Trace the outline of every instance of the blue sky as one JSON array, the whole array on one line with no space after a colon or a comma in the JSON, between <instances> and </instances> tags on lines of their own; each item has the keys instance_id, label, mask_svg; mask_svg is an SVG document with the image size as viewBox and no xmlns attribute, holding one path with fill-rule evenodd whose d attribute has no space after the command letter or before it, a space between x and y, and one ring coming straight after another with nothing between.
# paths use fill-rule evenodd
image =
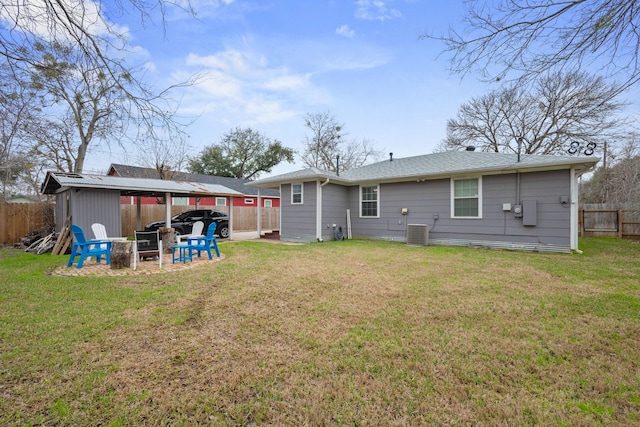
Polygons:
<instances>
[{"instance_id":1,"label":"blue sky","mask_svg":"<svg viewBox=\"0 0 640 427\"><path fill-rule=\"evenodd\" d=\"M396 158L430 153L445 136L447 120L455 117L460 105L495 88L479 81L473 74L463 77L449 74L446 56L439 57L443 45L419 37L426 32L444 33L450 25L460 27L463 11L463 0L191 0L199 19L169 8L164 29L159 18L142 26L137 13L111 18L116 24L128 29L130 44L136 48L134 60L147 64L149 81L161 88L183 80L198 72L201 76L200 84L173 94L180 97L180 115L199 118L188 129L190 151L195 155L236 127L251 127L297 151L302 151L305 136L310 134L303 121L305 114L329 111L344 125L349 138L368 139L386 156L392 151ZM105 171L110 163L144 164L143 157L133 149L125 151L113 146L110 154L98 149L90 152L85 165L85 171ZM284 163L274 168L272 175L303 168L299 160L294 164Z\"/></svg>"},{"instance_id":2,"label":"blue sky","mask_svg":"<svg viewBox=\"0 0 640 427\"><path fill-rule=\"evenodd\" d=\"M186 117L199 117L188 129L189 145L195 155L236 127L251 127L295 150L302 151L304 137L309 134L303 119L305 114L330 111L339 122L344 123L348 138L368 139L386 156L402 157L430 153L445 136L447 119L453 118L462 103L488 91L489 87L469 75L464 79L448 73L446 58L437 58L442 46L433 41L419 39L427 31L442 32L462 19L462 1L439 0L193 0L199 20L176 10L169 10L165 29L159 18L143 26L135 13L110 19L128 30L131 45L135 47L135 60L148 65L148 80L159 87L185 80L196 72L203 76L199 84L173 94L180 97L180 114ZM110 163L141 164L139 152L112 147L111 153L96 149L89 153L85 166L86 171L104 171ZM303 167L299 161L294 164L282 163L272 173L283 173Z\"/></svg>"}]
</instances>

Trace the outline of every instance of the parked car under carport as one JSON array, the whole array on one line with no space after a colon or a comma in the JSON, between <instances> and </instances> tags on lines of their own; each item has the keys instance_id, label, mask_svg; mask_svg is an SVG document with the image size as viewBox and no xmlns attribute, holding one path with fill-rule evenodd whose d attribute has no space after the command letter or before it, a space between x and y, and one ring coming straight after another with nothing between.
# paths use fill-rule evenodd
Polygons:
<instances>
[{"instance_id":1,"label":"parked car under carport","mask_svg":"<svg viewBox=\"0 0 640 427\"><path fill-rule=\"evenodd\" d=\"M175 235L183 235L191 233L193 225L196 221L203 221L205 231L211 223L216 222L217 224L215 234L221 238L229 238L229 218L226 213L214 210L201 209L199 210L191 210L180 213L171 218L171 226L175 231ZM147 224L144 231L154 231L166 226L164 219Z\"/></svg>"}]
</instances>

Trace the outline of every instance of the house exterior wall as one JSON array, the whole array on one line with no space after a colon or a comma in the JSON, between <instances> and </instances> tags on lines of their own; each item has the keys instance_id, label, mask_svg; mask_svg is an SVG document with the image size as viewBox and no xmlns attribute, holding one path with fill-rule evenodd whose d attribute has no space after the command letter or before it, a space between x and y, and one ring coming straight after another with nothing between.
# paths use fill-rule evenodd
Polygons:
<instances>
[{"instance_id":1,"label":"house exterior wall","mask_svg":"<svg viewBox=\"0 0 640 427\"><path fill-rule=\"evenodd\" d=\"M333 184L328 184L322 187L321 235L323 240L334 240L334 231L333 224L342 227L343 233L346 239L347 231L347 210L349 207L349 188Z\"/></svg>"},{"instance_id":2,"label":"house exterior wall","mask_svg":"<svg viewBox=\"0 0 640 427\"><path fill-rule=\"evenodd\" d=\"M379 185L379 218L364 218L360 217L359 195L360 187L348 187L348 206L351 210L352 234L357 237L401 241L405 241L407 224L427 224L429 228L429 238L431 243L452 244L472 244L476 242L503 242L539 245L555 245L570 249L570 205L560 203L560 197L569 197L571 193L571 179L569 170L550 171L520 174L520 201L535 201L535 226L524 226L522 218L515 218L514 212L503 212L503 203L517 204L518 178L516 174L486 175L482 177L482 219L466 219L452 218L451 207L451 180L445 179ZM408 215L401 214L401 208L408 208ZM332 213L326 213L328 219Z\"/></svg>"},{"instance_id":3,"label":"house exterior wall","mask_svg":"<svg viewBox=\"0 0 640 427\"><path fill-rule=\"evenodd\" d=\"M94 223L101 223L105 226L108 236L112 236L117 237L121 235L121 220L120 195L118 191L95 190L89 189L77 189L69 191L69 214L71 215L73 224L79 225L83 230L87 239L93 239L94 237L90 226Z\"/></svg>"},{"instance_id":4,"label":"house exterior wall","mask_svg":"<svg viewBox=\"0 0 640 427\"><path fill-rule=\"evenodd\" d=\"M291 190L292 184L285 184L280 187L281 216L280 239L286 241L309 242L316 241L317 195L317 181L309 181L303 183L303 204L291 204Z\"/></svg>"}]
</instances>

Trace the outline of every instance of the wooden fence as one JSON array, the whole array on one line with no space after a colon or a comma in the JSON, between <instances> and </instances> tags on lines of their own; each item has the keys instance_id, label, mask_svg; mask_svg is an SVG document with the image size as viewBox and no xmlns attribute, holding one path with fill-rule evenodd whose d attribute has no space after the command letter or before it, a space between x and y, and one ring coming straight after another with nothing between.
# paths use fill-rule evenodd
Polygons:
<instances>
[{"instance_id":1,"label":"wooden fence","mask_svg":"<svg viewBox=\"0 0 640 427\"><path fill-rule=\"evenodd\" d=\"M632 239L640 239L640 213L636 210L626 208L618 208L606 205L583 205L579 210L579 228L581 236L597 236L612 237Z\"/></svg>"},{"instance_id":2,"label":"wooden fence","mask_svg":"<svg viewBox=\"0 0 640 427\"><path fill-rule=\"evenodd\" d=\"M18 243L21 238L34 231L53 226L53 205L49 203L0 203L0 244L9 244ZM233 231L252 231L257 230L257 207L233 207ZM133 236L137 226L137 207L133 205L121 205L122 236ZM141 222L142 226L150 222L165 219L165 205L141 205ZM279 228L279 208L261 208L262 230L273 230ZM194 208L186 206L172 206L172 215ZM229 213L229 207L216 207L216 209Z\"/></svg>"},{"instance_id":3,"label":"wooden fence","mask_svg":"<svg viewBox=\"0 0 640 427\"><path fill-rule=\"evenodd\" d=\"M233 230L238 231L252 231L257 230L257 207L233 207ZM137 228L137 206L133 205L123 205L121 208L122 236L132 236ZM164 220L165 216L165 205L140 205L141 222L142 228L146 224L155 221ZM279 228L279 208L261 208L262 230L270 230ZM184 211L193 209L193 206L171 206L171 213L172 216ZM225 207L216 207L215 209L229 214L229 206Z\"/></svg>"},{"instance_id":4,"label":"wooden fence","mask_svg":"<svg viewBox=\"0 0 640 427\"><path fill-rule=\"evenodd\" d=\"M33 231L48 231L48 228L53 226L53 206L49 203L0 203L0 244L15 243L19 242L21 238Z\"/></svg>"}]
</instances>

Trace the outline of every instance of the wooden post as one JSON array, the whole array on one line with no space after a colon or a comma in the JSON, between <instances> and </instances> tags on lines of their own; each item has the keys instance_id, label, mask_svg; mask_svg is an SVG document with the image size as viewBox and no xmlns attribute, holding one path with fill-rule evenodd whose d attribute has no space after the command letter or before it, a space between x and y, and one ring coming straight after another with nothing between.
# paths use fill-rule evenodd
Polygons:
<instances>
[{"instance_id":1,"label":"wooden post","mask_svg":"<svg viewBox=\"0 0 640 427\"><path fill-rule=\"evenodd\" d=\"M618 238L623 238L623 211L622 209L618 209L618 216L617 214L618 220Z\"/></svg>"},{"instance_id":2,"label":"wooden post","mask_svg":"<svg viewBox=\"0 0 640 427\"><path fill-rule=\"evenodd\" d=\"M579 236L584 236L584 209L580 208L582 209L579 209L578 222Z\"/></svg>"}]
</instances>

